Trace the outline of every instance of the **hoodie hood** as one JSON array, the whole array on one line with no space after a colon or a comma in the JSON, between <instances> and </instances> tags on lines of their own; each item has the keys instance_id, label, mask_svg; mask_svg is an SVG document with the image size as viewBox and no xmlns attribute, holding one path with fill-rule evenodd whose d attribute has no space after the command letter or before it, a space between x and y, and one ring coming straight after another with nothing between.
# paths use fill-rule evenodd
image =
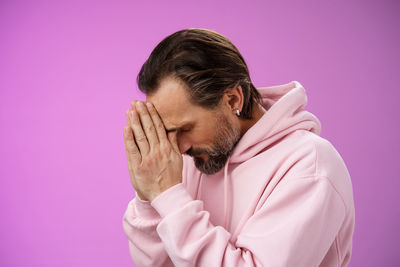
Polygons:
<instances>
[{"instance_id":1,"label":"hoodie hood","mask_svg":"<svg viewBox=\"0 0 400 267\"><path fill-rule=\"evenodd\" d=\"M253 157L261 151L267 149L271 144L292 132L300 129L310 131L318 135L321 133L321 124L317 117L304 109L307 103L307 96L304 88L298 81L292 81L286 84L259 88L258 89L262 97L262 106L266 109L266 113L245 133L237 144L230 157L229 163L241 163Z\"/></svg>"},{"instance_id":2,"label":"hoodie hood","mask_svg":"<svg viewBox=\"0 0 400 267\"><path fill-rule=\"evenodd\" d=\"M296 80L286 84L259 88L258 89L262 97L262 106L266 109L266 113L244 134L235 147L224 168L224 227L230 227L231 201L231 182L229 171L229 165L232 163L241 163L253 157L262 151L268 149L268 147L276 141L293 132L300 129L310 131L318 135L320 134L321 128L320 120L310 112L303 110L307 103L307 98L304 87Z\"/></svg>"}]
</instances>

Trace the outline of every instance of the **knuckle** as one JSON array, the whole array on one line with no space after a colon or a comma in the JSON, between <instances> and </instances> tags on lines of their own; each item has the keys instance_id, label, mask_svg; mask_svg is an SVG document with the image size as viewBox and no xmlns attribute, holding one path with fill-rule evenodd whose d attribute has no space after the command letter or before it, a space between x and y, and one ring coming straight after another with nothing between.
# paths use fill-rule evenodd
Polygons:
<instances>
[{"instance_id":1,"label":"knuckle","mask_svg":"<svg viewBox=\"0 0 400 267\"><path fill-rule=\"evenodd\" d=\"M127 151L131 154L138 154L138 152L136 148L132 144L128 144L127 147Z\"/></svg>"},{"instance_id":2,"label":"knuckle","mask_svg":"<svg viewBox=\"0 0 400 267\"><path fill-rule=\"evenodd\" d=\"M151 122L151 124L146 125L146 130L153 131L154 130L154 126Z\"/></svg>"},{"instance_id":3,"label":"knuckle","mask_svg":"<svg viewBox=\"0 0 400 267\"><path fill-rule=\"evenodd\" d=\"M150 115L154 118L157 118L158 117L158 113L153 109L150 109L149 111Z\"/></svg>"},{"instance_id":4,"label":"knuckle","mask_svg":"<svg viewBox=\"0 0 400 267\"><path fill-rule=\"evenodd\" d=\"M123 131L123 132L125 139L128 139L129 136L128 135L130 128L129 126L124 126Z\"/></svg>"},{"instance_id":5,"label":"knuckle","mask_svg":"<svg viewBox=\"0 0 400 267\"><path fill-rule=\"evenodd\" d=\"M164 129L164 125L159 121L158 120L155 124L157 128L162 129Z\"/></svg>"},{"instance_id":6,"label":"knuckle","mask_svg":"<svg viewBox=\"0 0 400 267\"><path fill-rule=\"evenodd\" d=\"M161 155L168 155L171 151L171 150L170 146L168 146L164 144L160 145L160 151Z\"/></svg>"},{"instance_id":7,"label":"knuckle","mask_svg":"<svg viewBox=\"0 0 400 267\"><path fill-rule=\"evenodd\" d=\"M140 154L136 147L135 147L132 145L128 145L126 148L127 153L129 153L131 155L136 156Z\"/></svg>"},{"instance_id":8,"label":"knuckle","mask_svg":"<svg viewBox=\"0 0 400 267\"><path fill-rule=\"evenodd\" d=\"M141 163L141 166L144 167L151 166L153 162L153 161L151 157L147 157L143 159Z\"/></svg>"},{"instance_id":9,"label":"knuckle","mask_svg":"<svg viewBox=\"0 0 400 267\"><path fill-rule=\"evenodd\" d=\"M135 139L139 142L143 142L147 140L145 139L147 139L145 135L141 134L142 135L138 135Z\"/></svg>"},{"instance_id":10,"label":"knuckle","mask_svg":"<svg viewBox=\"0 0 400 267\"><path fill-rule=\"evenodd\" d=\"M146 126L146 130L149 132L154 132L155 130L154 125L151 124Z\"/></svg>"},{"instance_id":11,"label":"knuckle","mask_svg":"<svg viewBox=\"0 0 400 267\"><path fill-rule=\"evenodd\" d=\"M139 107L137 110L141 115L143 117L148 115L148 113L146 109L144 108Z\"/></svg>"},{"instance_id":12,"label":"knuckle","mask_svg":"<svg viewBox=\"0 0 400 267\"><path fill-rule=\"evenodd\" d=\"M163 155L163 152L159 149L155 150L153 153L155 158L158 160L162 159Z\"/></svg>"}]
</instances>

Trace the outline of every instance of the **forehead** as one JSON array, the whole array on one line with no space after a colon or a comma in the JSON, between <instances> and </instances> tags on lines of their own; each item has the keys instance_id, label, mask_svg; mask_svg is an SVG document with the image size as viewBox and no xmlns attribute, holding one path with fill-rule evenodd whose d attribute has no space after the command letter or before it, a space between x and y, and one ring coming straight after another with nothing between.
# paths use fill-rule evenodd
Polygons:
<instances>
[{"instance_id":1,"label":"forehead","mask_svg":"<svg viewBox=\"0 0 400 267\"><path fill-rule=\"evenodd\" d=\"M169 77L162 80L157 91L156 92L146 97L146 101L153 103L159 114L166 128L179 127L185 123L194 122L204 116L204 113L207 113L207 109L193 104L189 101L188 94L185 87L186 86L182 81Z\"/></svg>"}]
</instances>

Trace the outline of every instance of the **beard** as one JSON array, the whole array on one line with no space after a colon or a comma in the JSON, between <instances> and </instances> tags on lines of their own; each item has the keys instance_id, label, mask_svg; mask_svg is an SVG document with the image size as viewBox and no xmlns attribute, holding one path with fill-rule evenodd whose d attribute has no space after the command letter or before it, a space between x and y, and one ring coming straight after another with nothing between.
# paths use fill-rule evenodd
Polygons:
<instances>
[{"instance_id":1,"label":"beard","mask_svg":"<svg viewBox=\"0 0 400 267\"><path fill-rule=\"evenodd\" d=\"M193 157L196 168L200 171L206 174L213 174L217 172L223 168L236 145L240 139L240 130L233 127L232 126L226 116L222 114L217 116L216 136L214 140L211 148L192 148L188 150L185 154L189 155ZM196 156L196 155L205 154L208 156L208 160L206 161L202 158Z\"/></svg>"}]
</instances>

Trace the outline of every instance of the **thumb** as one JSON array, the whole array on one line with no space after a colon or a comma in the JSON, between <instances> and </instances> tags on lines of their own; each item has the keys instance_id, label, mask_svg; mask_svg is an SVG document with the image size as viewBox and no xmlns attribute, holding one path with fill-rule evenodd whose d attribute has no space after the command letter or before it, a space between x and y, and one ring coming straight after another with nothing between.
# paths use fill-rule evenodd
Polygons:
<instances>
[{"instance_id":1,"label":"thumb","mask_svg":"<svg viewBox=\"0 0 400 267\"><path fill-rule=\"evenodd\" d=\"M172 131L168 133L168 138L170 142L173 147L173 148L176 152L180 153L180 150L178 145L177 136L177 131Z\"/></svg>"}]
</instances>

